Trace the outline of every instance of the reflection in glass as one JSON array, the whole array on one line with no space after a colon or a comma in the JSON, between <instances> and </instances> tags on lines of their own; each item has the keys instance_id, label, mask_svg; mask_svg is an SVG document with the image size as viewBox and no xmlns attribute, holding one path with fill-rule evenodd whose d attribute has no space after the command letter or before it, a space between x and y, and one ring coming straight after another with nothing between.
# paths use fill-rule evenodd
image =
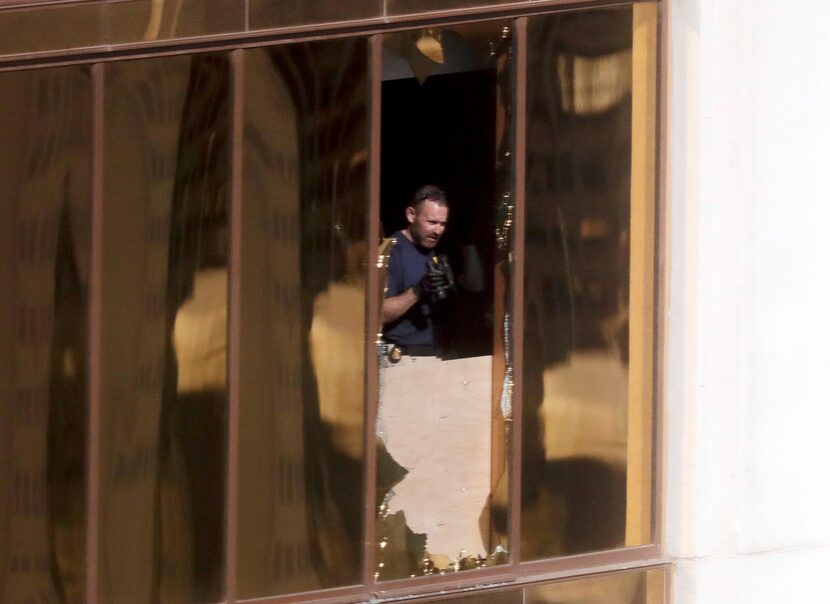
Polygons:
<instances>
[{"instance_id":1,"label":"reflection in glass","mask_svg":"<svg viewBox=\"0 0 830 604\"><path fill-rule=\"evenodd\" d=\"M24 8L0 10L0 54L9 54L53 50L60 50L99 45L105 43L105 6L97 3L87 3L65 6L50 4L43 6L29 6Z\"/></svg>"},{"instance_id":2,"label":"reflection in glass","mask_svg":"<svg viewBox=\"0 0 830 604\"><path fill-rule=\"evenodd\" d=\"M31 6L0 11L0 54L69 49L111 44L154 41L221 33L240 32L245 30L245 0L180 0L174 3L155 0L127 0L118 2L90 2L65 6Z\"/></svg>"},{"instance_id":3,"label":"reflection in glass","mask_svg":"<svg viewBox=\"0 0 830 604\"><path fill-rule=\"evenodd\" d=\"M431 600L432 604L523 604L523 594L521 588L508 591L498 591L494 593L482 593L475 595L468 595L457 597L438 600Z\"/></svg>"},{"instance_id":4,"label":"reflection in glass","mask_svg":"<svg viewBox=\"0 0 830 604\"><path fill-rule=\"evenodd\" d=\"M385 0L387 14L396 15L463 8L475 6L486 6L503 4L516 2L513 0Z\"/></svg>"},{"instance_id":5,"label":"reflection in glass","mask_svg":"<svg viewBox=\"0 0 830 604\"><path fill-rule=\"evenodd\" d=\"M283 0L279 2L272 0L250 0L250 25L252 29L259 29L299 25L305 25L379 17L383 14L383 0L350 0L346 2L333 2L326 0Z\"/></svg>"},{"instance_id":6,"label":"reflection in glass","mask_svg":"<svg viewBox=\"0 0 830 604\"><path fill-rule=\"evenodd\" d=\"M72 67L0 74L0 122L4 127L0 145L0 257L0 444L0 602L57 601L76 604L84 602L87 375L87 326L90 256L91 81L86 69Z\"/></svg>"},{"instance_id":7,"label":"reflection in glass","mask_svg":"<svg viewBox=\"0 0 830 604\"><path fill-rule=\"evenodd\" d=\"M155 0L126 0L126 1L107 3L108 43L112 44L161 40L211 34L243 31L245 27L245 0L179 0L175 2L167 2Z\"/></svg>"},{"instance_id":8,"label":"reflection in glass","mask_svg":"<svg viewBox=\"0 0 830 604\"><path fill-rule=\"evenodd\" d=\"M239 572L239 595L250 598L359 583L361 579L364 436L365 287L367 176L367 40L341 40L253 50L245 53L244 163L241 276Z\"/></svg>"},{"instance_id":9,"label":"reflection in glass","mask_svg":"<svg viewBox=\"0 0 830 604\"><path fill-rule=\"evenodd\" d=\"M182 56L107 64L106 70L102 351L102 424L99 582L102 602L147 601L215 602L223 598L226 389L229 137L229 63L225 54Z\"/></svg>"},{"instance_id":10,"label":"reflection in glass","mask_svg":"<svg viewBox=\"0 0 830 604\"><path fill-rule=\"evenodd\" d=\"M652 61L656 19L655 5L646 3L633 7L565 13L529 20L528 72L538 76L528 79L526 233L524 306L522 549L525 560L646 543L651 539L651 330L653 273L654 67Z\"/></svg>"},{"instance_id":11,"label":"reflection in glass","mask_svg":"<svg viewBox=\"0 0 830 604\"><path fill-rule=\"evenodd\" d=\"M666 600L665 582L667 578L664 568L642 571L631 571L530 587L525 588L525 604L664 604Z\"/></svg>"},{"instance_id":12,"label":"reflection in glass","mask_svg":"<svg viewBox=\"0 0 830 604\"><path fill-rule=\"evenodd\" d=\"M456 290L443 301L424 296L401 318L389 319L383 328L378 416L378 539L376 580L478 568L507 561L507 480L505 454L510 407L509 359L506 355L509 239L505 225L511 203L509 108L511 31L507 22L489 22L449 28L417 30L383 37L382 216L385 237L398 239L393 247L383 244L382 261L392 265L382 276L388 299L404 295L414 283L408 270L424 268L399 259L406 257L409 228L406 213L415 191L428 182L446 190L450 217L434 253L446 255L455 275ZM426 325L427 350L421 334L408 341L398 325Z\"/></svg>"}]
</instances>

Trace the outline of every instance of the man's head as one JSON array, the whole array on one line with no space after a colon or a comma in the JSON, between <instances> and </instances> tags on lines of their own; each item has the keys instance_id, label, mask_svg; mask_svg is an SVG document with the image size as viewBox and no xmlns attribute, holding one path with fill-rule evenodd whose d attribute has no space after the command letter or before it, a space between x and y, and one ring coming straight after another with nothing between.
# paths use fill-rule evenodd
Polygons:
<instances>
[{"instance_id":1,"label":"man's head","mask_svg":"<svg viewBox=\"0 0 830 604\"><path fill-rule=\"evenodd\" d=\"M448 205L446 195L440 188L432 185L425 185L416 192L406 210L406 215L408 223L407 230L411 240L417 245L424 248L431 249L436 246L446 227L448 215Z\"/></svg>"}]
</instances>

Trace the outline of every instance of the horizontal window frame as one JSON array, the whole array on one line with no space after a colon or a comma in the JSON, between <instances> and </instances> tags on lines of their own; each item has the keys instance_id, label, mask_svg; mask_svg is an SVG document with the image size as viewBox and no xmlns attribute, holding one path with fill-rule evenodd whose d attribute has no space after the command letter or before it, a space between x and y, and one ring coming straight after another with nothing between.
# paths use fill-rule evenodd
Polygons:
<instances>
[{"instance_id":1,"label":"horizontal window frame","mask_svg":"<svg viewBox=\"0 0 830 604\"><path fill-rule=\"evenodd\" d=\"M179 54L191 54L199 52L223 51L345 37L368 36L423 27L431 27L503 19L511 19L565 11L569 12L630 5L651 0L539 0L530 4L524 2L491 6L473 7L366 19L264 29L251 31L204 35L159 41L137 42L111 45L105 44L66 50L37 51L0 55L0 71L149 58ZM21 10L16 6L5 8L0 4L0 15L7 10Z\"/></svg>"}]
</instances>

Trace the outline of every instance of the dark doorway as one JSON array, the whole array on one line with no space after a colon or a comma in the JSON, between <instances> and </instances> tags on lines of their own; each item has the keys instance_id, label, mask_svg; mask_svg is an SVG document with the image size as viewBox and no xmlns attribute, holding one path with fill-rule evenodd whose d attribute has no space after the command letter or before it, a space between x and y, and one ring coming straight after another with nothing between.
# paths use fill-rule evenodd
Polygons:
<instances>
[{"instance_id":1,"label":"dark doorway","mask_svg":"<svg viewBox=\"0 0 830 604\"><path fill-rule=\"evenodd\" d=\"M492 354L492 284L495 218L496 72L489 69L430 76L421 85L414 77L383 82L382 91L381 217L384 235L388 236L406 225L405 208L417 187L428 183L437 185L446 191L451 206L448 227L438 251L449 255L453 267L462 282L470 251L474 250L483 266L484 286L471 289L459 288L451 340L455 353L464 356Z\"/></svg>"}]
</instances>

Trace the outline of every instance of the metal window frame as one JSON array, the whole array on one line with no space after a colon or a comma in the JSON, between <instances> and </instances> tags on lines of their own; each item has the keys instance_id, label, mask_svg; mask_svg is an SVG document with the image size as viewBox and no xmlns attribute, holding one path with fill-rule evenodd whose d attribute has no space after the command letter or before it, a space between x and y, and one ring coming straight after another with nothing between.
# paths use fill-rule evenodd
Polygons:
<instances>
[{"instance_id":1,"label":"metal window frame","mask_svg":"<svg viewBox=\"0 0 830 604\"><path fill-rule=\"evenodd\" d=\"M105 63L114 61L228 50L231 58L231 247L229 299L232 308L239 308L242 294L238 276L241 253L242 147L245 49L345 37L365 37L369 46L369 118L368 130L369 152L367 225L369 240L379 240L380 204L381 55L382 34L429 25L440 26L501 19L515 19L514 134L515 249L511 291L515 325L523 326L524 214L524 186L526 141L527 25L529 16L636 4L638 0L553 0L463 9L333 24L314 25L157 43L0 57L0 72L68 65L89 65L92 79L92 255L89 333L90 342L87 474L86 601L100 602L98 580L100 491L101 393L101 334L103 239L105 215L103 186L104 166ZM378 363L372 333L379 320L379 311L372 302L380 285L377 270L368 270L366 303L365 390L364 534L362 584L248 600L237 599L236 570L238 562L237 514L239 507L239 374L240 320L238 314L229 314L229 391L225 537L225 602L255 602L266 604L317 602L326 604L418 598L426 600L474 590L505 590L535 583L577 578L603 573L652 568L668 563L663 546L664 423L666 399L664 330L668 271L665 247L668 231L665 202L667 189L667 51L668 0L659 0L657 55L656 181L654 276L654 369L652 378L653 424L652 544L534 561L520 561L522 371L515 372L513 427L513 441L508 452L511 475L509 519L510 562L505 565L453 574L374 582L376 465L375 434L378 384ZM522 367L522 329L514 329L514 365ZM374 245L367 246L367 266L374 266Z\"/></svg>"}]
</instances>

